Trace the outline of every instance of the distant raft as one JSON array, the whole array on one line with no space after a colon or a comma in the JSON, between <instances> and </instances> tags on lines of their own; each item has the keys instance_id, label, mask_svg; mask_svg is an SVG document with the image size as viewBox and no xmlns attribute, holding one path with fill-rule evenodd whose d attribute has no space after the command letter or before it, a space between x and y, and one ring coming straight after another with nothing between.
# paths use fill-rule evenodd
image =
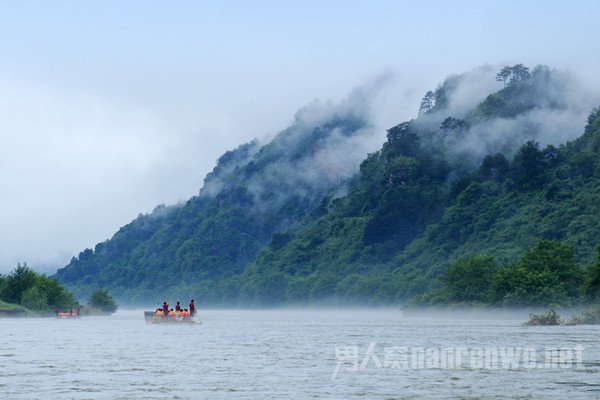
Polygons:
<instances>
[{"instance_id":1,"label":"distant raft","mask_svg":"<svg viewBox=\"0 0 600 400\"><path fill-rule=\"evenodd\" d=\"M75 319L80 318L80 312L79 310L75 311L72 310L68 311L62 311L56 310L55 312L56 318L61 319Z\"/></svg>"},{"instance_id":2,"label":"distant raft","mask_svg":"<svg viewBox=\"0 0 600 400\"><path fill-rule=\"evenodd\" d=\"M153 324L171 323L174 324L195 324L196 322L189 312L181 312L169 313L166 315L158 310L156 311L144 311L144 315L146 323Z\"/></svg>"}]
</instances>

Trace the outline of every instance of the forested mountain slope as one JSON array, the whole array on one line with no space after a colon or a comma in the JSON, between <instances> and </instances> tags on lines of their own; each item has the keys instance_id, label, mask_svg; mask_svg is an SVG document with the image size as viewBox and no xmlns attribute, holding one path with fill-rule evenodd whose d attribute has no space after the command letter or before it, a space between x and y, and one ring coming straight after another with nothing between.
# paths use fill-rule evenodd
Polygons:
<instances>
[{"instance_id":1,"label":"forested mountain slope","mask_svg":"<svg viewBox=\"0 0 600 400\"><path fill-rule=\"evenodd\" d=\"M252 142L224 155L198 195L183 206L160 208L122 228L111 240L98 245L94 251L86 250L56 275L79 292L98 286L111 287L116 296L138 301L164 291L181 292L182 278L210 304L274 304L324 301L382 303L405 301L437 286L450 263L465 257L484 254L495 257L499 263L511 264L541 239L561 240L576 246L579 263L591 262L599 236L600 173L599 166L600 118L581 97L578 85L568 75L539 66L530 71L521 64L494 72L487 67L449 78L423 98L418 118L390 128L384 145L361 162L357 176L341 159L370 126L356 106L340 106L316 122L299 113L293 125L264 147Z\"/></svg>"},{"instance_id":2,"label":"forested mountain slope","mask_svg":"<svg viewBox=\"0 0 600 400\"><path fill-rule=\"evenodd\" d=\"M167 207L160 205L151 214L140 214L134 221L123 227L110 239L82 252L65 267L57 272L56 277L83 297L98 286L109 288L120 301L138 302L150 299L172 287L177 290L193 282L218 280L241 274L248 263L252 262L260 249L277 231L286 231L302 221L318 204L323 196L343 189L348 179L352 177L365 152L363 147L372 133L365 101L369 94L358 89L338 106L316 102L297 112L293 123L267 144L261 145L255 141L242 145L220 157L215 168L206 178L199 194L181 205Z\"/></svg>"},{"instance_id":3,"label":"forested mountain slope","mask_svg":"<svg viewBox=\"0 0 600 400\"><path fill-rule=\"evenodd\" d=\"M464 119L455 118L429 103L431 98L444 98L443 92L452 82L447 82L425 98L426 112L416 120L401 124L388 131L388 140L380 151L370 155L362 164L360 180L347 196L329 203L327 213L290 238L288 243L264 248L246 279L283 273L287 281L286 301L305 301L332 297L373 302L403 301L434 287L451 262L474 255L484 254L496 257L499 263L512 263L540 240L548 239L565 241L576 246L579 262L586 263L592 259L600 239L600 175L597 143L600 136L597 110L589 115L583 137L562 146L548 145L542 149L536 140L545 140L544 131L547 127L542 120L535 124L535 117L544 115L552 121L567 108L554 89L561 86L547 69L537 68L533 73L515 81L484 99L477 107L462 114ZM477 151L468 151L476 144L505 151L490 154L482 158ZM483 135L477 144L473 139L476 135ZM506 132L499 131L498 126L506 126Z\"/></svg>"}]
</instances>

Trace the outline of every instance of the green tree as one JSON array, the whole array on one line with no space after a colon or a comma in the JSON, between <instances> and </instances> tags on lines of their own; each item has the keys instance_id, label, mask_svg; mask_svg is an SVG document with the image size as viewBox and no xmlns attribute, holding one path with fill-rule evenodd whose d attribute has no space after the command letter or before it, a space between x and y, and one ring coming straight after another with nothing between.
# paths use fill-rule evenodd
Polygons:
<instances>
[{"instance_id":1,"label":"green tree","mask_svg":"<svg viewBox=\"0 0 600 400\"><path fill-rule=\"evenodd\" d=\"M546 166L544 154L540 149L538 143L534 141L528 141L520 147L513 160L512 169L512 174L515 181L518 186L527 189L534 189L539 188L544 181L545 177L544 175Z\"/></svg>"},{"instance_id":2,"label":"green tree","mask_svg":"<svg viewBox=\"0 0 600 400\"><path fill-rule=\"evenodd\" d=\"M545 240L540 242L526 253L518 262L511 266L501 269L495 278L492 287L492 298L497 304L521 306L547 306L553 304L559 304L564 305L573 303L579 296L579 288L582 276L582 272L576 261L574 246L562 242Z\"/></svg>"},{"instance_id":3,"label":"green tree","mask_svg":"<svg viewBox=\"0 0 600 400\"><path fill-rule=\"evenodd\" d=\"M61 309L63 310L79 306L79 305L73 294L60 285L56 280L43 275L37 275L35 287L39 288L39 290L43 292L46 297L49 308L54 309Z\"/></svg>"},{"instance_id":4,"label":"green tree","mask_svg":"<svg viewBox=\"0 0 600 400\"><path fill-rule=\"evenodd\" d=\"M495 155L487 155L483 160L481 165L476 174L480 180L489 180L499 182L503 181L506 177L509 171L509 162L504 155L500 153L496 153Z\"/></svg>"},{"instance_id":5,"label":"green tree","mask_svg":"<svg viewBox=\"0 0 600 400\"><path fill-rule=\"evenodd\" d=\"M269 270L264 270L257 274L250 280L248 280L242 289L242 301L256 305L270 305L284 302L286 298L286 290L288 282L286 274L277 271Z\"/></svg>"},{"instance_id":6,"label":"green tree","mask_svg":"<svg viewBox=\"0 0 600 400\"><path fill-rule=\"evenodd\" d=\"M529 71L529 68L525 66L522 64L516 64L518 65L514 65L511 69L511 73L509 85L517 84L518 83L523 82L530 78L531 75Z\"/></svg>"},{"instance_id":7,"label":"green tree","mask_svg":"<svg viewBox=\"0 0 600 400\"><path fill-rule=\"evenodd\" d=\"M457 131L459 132L467 130L470 126L469 123L460 119L455 118L451 117L447 117L440 125L440 129L447 132L452 131Z\"/></svg>"},{"instance_id":8,"label":"green tree","mask_svg":"<svg viewBox=\"0 0 600 400\"><path fill-rule=\"evenodd\" d=\"M2 293L2 300L9 303L20 304L22 299L22 295L26 290L35 285L36 281L36 274L25 262L22 266L20 262L15 269L7 276L5 283L5 287Z\"/></svg>"},{"instance_id":9,"label":"green tree","mask_svg":"<svg viewBox=\"0 0 600 400\"><path fill-rule=\"evenodd\" d=\"M419 171L419 162L415 158L399 156L391 160L387 166L388 185L395 184L403 185L413 180Z\"/></svg>"},{"instance_id":10,"label":"green tree","mask_svg":"<svg viewBox=\"0 0 600 400\"><path fill-rule=\"evenodd\" d=\"M0 284L0 299L9 303L19 304L36 311L41 311L58 308L61 309L71 308L79 305L71 292L62 287L56 280L50 278L45 275L37 273L25 264L19 264L9 275L2 278Z\"/></svg>"},{"instance_id":11,"label":"green tree","mask_svg":"<svg viewBox=\"0 0 600 400\"><path fill-rule=\"evenodd\" d=\"M503 82L504 86L509 86L514 85L527 80L531 77L531 74L528 67L527 67L522 64L518 64L511 67L510 66L506 66L501 69L496 76L496 80Z\"/></svg>"},{"instance_id":12,"label":"green tree","mask_svg":"<svg viewBox=\"0 0 600 400\"><path fill-rule=\"evenodd\" d=\"M110 295L107 290L103 289L97 289L90 297L88 301L88 305L95 308L107 313L113 313L117 310L118 306Z\"/></svg>"},{"instance_id":13,"label":"green tree","mask_svg":"<svg viewBox=\"0 0 600 400\"><path fill-rule=\"evenodd\" d=\"M455 302L486 302L489 300L491 287L495 274L498 270L498 266L494 258L490 256L474 256L467 259L462 259L450 265L450 266L444 277L446 291L450 301Z\"/></svg>"},{"instance_id":14,"label":"green tree","mask_svg":"<svg viewBox=\"0 0 600 400\"><path fill-rule=\"evenodd\" d=\"M596 300L600 299L600 246L597 246L597 255L596 259L592 265L588 269L587 274L587 278L584 284L584 290L586 297L590 300Z\"/></svg>"},{"instance_id":15,"label":"green tree","mask_svg":"<svg viewBox=\"0 0 600 400\"><path fill-rule=\"evenodd\" d=\"M411 130L410 122L404 122L388 130L387 131L387 140L393 151L390 152L390 156L395 156L400 155L408 157L413 157L419 153L420 147L420 140L417 134Z\"/></svg>"},{"instance_id":16,"label":"green tree","mask_svg":"<svg viewBox=\"0 0 600 400\"><path fill-rule=\"evenodd\" d=\"M315 301L322 300L326 300L331 298L335 295L335 291L338 280L338 278L332 274L326 273L319 276L314 282L309 292L309 299Z\"/></svg>"},{"instance_id":17,"label":"green tree","mask_svg":"<svg viewBox=\"0 0 600 400\"><path fill-rule=\"evenodd\" d=\"M507 81L511 75L511 69L509 66L505 66L497 74L495 79L498 81L502 82L505 87Z\"/></svg>"},{"instance_id":18,"label":"green tree","mask_svg":"<svg viewBox=\"0 0 600 400\"><path fill-rule=\"evenodd\" d=\"M22 295L21 305L35 311L44 311L48 310L48 306L47 297L48 297L44 291L40 290L37 286L33 286L26 290Z\"/></svg>"},{"instance_id":19,"label":"green tree","mask_svg":"<svg viewBox=\"0 0 600 400\"><path fill-rule=\"evenodd\" d=\"M3 299L3 293L6 287L6 285L7 277L1 274L0 275L0 300Z\"/></svg>"},{"instance_id":20,"label":"green tree","mask_svg":"<svg viewBox=\"0 0 600 400\"><path fill-rule=\"evenodd\" d=\"M425 95L421 101L419 111L419 115L425 114L426 113L433 109L435 105L435 95L433 91L428 91Z\"/></svg>"}]
</instances>

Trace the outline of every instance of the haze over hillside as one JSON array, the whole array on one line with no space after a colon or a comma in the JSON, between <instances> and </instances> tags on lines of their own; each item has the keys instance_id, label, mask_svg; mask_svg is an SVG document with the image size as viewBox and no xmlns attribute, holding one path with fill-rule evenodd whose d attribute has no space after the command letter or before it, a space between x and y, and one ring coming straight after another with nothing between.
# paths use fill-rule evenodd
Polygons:
<instances>
[{"instance_id":1,"label":"haze over hillside","mask_svg":"<svg viewBox=\"0 0 600 400\"><path fill-rule=\"evenodd\" d=\"M386 83L380 100L371 99L373 114L371 122L378 126L371 152L380 147L388 127L415 117L421 97L447 76L487 63L495 68L522 63L532 67L539 63L576 73L589 88L599 88L600 44L596 39L599 5L594 2L545 2L542 8L537 2L431 2L383 1L378 3L337 1L298 3L265 1L240 2L233 7L227 2L78 2L59 0L48 2L6 1L0 14L0 52L5 55L0 68L0 179L4 195L0 207L0 274L10 272L18 262L27 262L39 271L53 273L82 250L108 238L122 225L159 204L175 204L196 194L220 155L256 138L264 142L293 122L294 113L317 98L338 105L350 90L383 71L391 71L395 84ZM501 82L480 80L482 88L491 91L501 88Z\"/></svg>"},{"instance_id":2,"label":"haze over hillside","mask_svg":"<svg viewBox=\"0 0 600 400\"><path fill-rule=\"evenodd\" d=\"M112 239L84 251L55 275L82 296L99 286L109 288L121 301L142 302L155 298L158 293L180 293L189 286L212 304L273 304L321 301L388 303L407 300L437 286L450 261L482 253L495 257L502 263L513 263L540 239L557 239L578 245L579 263L592 260L598 222L590 221L583 230L562 230L560 217L576 196L594 196L595 174L587 169L597 161L578 138L577 144L564 145L582 135L595 96L568 73L540 66L530 69L520 64L503 69L484 67L449 77L422 98L418 118L390 127L380 151L373 138L380 137L371 117L370 101L386 83L384 79L354 91L337 105L315 102L297 112L293 123L268 143L250 142L224 154L198 194L180 206L161 206L120 229ZM525 211L533 206L545 208L538 195L544 196L552 210L531 214ZM592 203L574 212L582 218L596 212ZM569 196L546 195L570 187L574 190ZM584 168L576 164L584 157L590 165ZM584 178L585 186L573 184ZM549 225L546 232L538 227Z\"/></svg>"}]
</instances>

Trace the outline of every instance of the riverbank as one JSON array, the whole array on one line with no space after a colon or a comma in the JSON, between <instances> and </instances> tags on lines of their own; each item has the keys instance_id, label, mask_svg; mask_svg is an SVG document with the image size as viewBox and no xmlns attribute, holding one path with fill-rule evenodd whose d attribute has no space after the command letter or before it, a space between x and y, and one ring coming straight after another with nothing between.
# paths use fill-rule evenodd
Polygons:
<instances>
[{"instance_id":1,"label":"riverbank","mask_svg":"<svg viewBox=\"0 0 600 400\"><path fill-rule=\"evenodd\" d=\"M4 302L0 300L0 317L18 317L27 316L32 314L31 310L27 309L27 308L20 305L9 303Z\"/></svg>"}]
</instances>

